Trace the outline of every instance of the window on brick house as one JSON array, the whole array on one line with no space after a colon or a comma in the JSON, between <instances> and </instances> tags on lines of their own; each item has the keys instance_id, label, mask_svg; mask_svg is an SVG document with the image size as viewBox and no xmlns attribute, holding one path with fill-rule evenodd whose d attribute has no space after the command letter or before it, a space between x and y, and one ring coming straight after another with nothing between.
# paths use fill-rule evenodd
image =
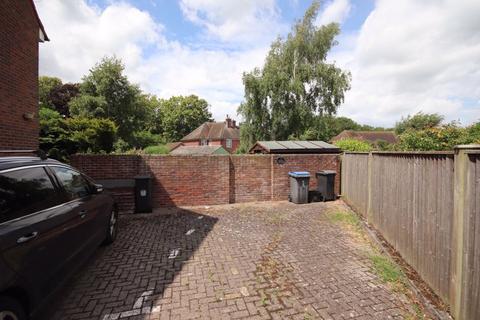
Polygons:
<instances>
[{"instance_id":1,"label":"window on brick house","mask_svg":"<svg viewBox=\"0 0 480 320\"><path fill-rule=\"evenodd\" d=\"M201 139L200 145L203 145L201 146L205 145L209 145L209 140L207 139Z\"/></svg>"},{"instance_id":2,"label":"window on brick house","mask_svg":"<svg viewBox=\"0 0 480 320\"><path fill-rule=\"evenodd\" d=\"M226 147L228 148L232 148L232 139L226 139Z\"/></svg>"}]
</instances>

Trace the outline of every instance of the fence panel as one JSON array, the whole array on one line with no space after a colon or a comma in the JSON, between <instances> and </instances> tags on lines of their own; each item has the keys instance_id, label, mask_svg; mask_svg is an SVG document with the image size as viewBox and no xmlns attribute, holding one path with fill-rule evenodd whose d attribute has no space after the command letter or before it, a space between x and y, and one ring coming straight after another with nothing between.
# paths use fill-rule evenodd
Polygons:
<instances>
[{"instance_id":1,"label":"fence panel","mask_svg":"<svg viewBox=\"0 0 480 320\"><path fill-rule=\"evenodd\" d=\"M447 302L449 296L451 249L452 219L454 192L454 177L453 173L454 163L453 155L443 154L391 154L373 153L372 157L371 208L371 222L382 234L386 239L437 293Z\"/></svg>"},{"instance_id":2,"label":"fence panel","mask_svg":"<svg viewBox=\"0 0 480 320\"><path fill-rule=\"evenodd\" d=\"M345 200L360 213L366 217L368 206L368 163L369 153L344 153L342 160L342 165L341 169L342 173L342 177L341 192Z\"/></svg>"},{"instance_id":3,"label":"fence panel","mask_svg":"<svg viewBox=\"0 0 480 320\"><path fill-rule=\"evenodd\" d=\"M342 194L345 200L364 215L368 215L368 220L420 275L444 301L449 301L451 272L452 246L452 226L454 199L454 153L391 153L375 152L370 154L348 153L344 154L342 165Z\"/></svg>"}]
</instances>

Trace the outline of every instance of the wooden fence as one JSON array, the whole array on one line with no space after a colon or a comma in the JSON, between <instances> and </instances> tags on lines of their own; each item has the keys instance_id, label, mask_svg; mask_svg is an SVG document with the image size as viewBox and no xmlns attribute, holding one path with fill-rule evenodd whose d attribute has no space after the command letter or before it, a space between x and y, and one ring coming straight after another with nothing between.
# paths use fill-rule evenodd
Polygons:
<instances>
[{"instance_id":1,"label":"wooden fence","mask_svg":"<svg viewBox=\"0 0 480 320\"><path fill-rule=\"evenodd\" d=\"M342 192L343 199L367 219L420 275L443 300L451 305L452 313L456 319L477 319L480 314L480 145L459 146L454 152L421 153L413 152L398 152L344 153L342 161Z\"/></svg>"}]
</instances>

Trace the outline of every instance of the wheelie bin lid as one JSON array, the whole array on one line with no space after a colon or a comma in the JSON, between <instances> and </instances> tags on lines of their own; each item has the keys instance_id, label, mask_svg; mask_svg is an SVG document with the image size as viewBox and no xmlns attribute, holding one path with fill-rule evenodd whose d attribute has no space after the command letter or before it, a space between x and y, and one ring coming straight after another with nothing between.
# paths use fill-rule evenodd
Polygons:
<instances>
[{"instance_id":1,"label":"wheelie bin lid","mask_svg":"<svg viewBox=\"0 0 480 320\"><path fill-rule=\"evenodd\" d=\"M316 175L317 176L335 175L336 173L336 171L332 170L324 170L317 172Z\"/></svg>"},{"instance_id":2,"label":"wheelie bin lid","mask_svg":"<svg viewBox=\"0 0 480 320\"><path fill-rule=\"evenodd\" d=\"M301 178L310 177L310 173L305 171L298 171L294 172L289 172L289 176L297 178Z\"/></svg>"}]
</instances>

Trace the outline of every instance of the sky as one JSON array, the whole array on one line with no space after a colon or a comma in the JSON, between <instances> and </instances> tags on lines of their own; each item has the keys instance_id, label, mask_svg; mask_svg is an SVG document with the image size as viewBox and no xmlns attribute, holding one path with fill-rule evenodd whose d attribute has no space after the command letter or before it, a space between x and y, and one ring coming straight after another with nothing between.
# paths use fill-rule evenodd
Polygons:
<instances>
[{"instance_id":1,"label":"sky","mask_svg":"<svg viewBox=\"0 0 480 320\"><path fill-rule=\"evenodd\" d=\"M236 111L243 98L242 74L262 65L273 40L287 35L295 21L301 18L312 1L302 0L33 0L51 42L40 43L40 75L56 76L67 82L78 82L102 57L114 55L122 59L128 78L146 92L165 98L175 95L195 94L207 100L215 119L223 120L227 114L241 120ZM401 118L418 112L439 113L445 116L446 121L459 121L464 126L480 120L480 0L328 0L323 2L316 22L318 26L332 22L340 23L342 32L337 38L338 43L328 55L328 61L352 73L351 87L338 111L338 115L349 117L362 124L391 127Z\"/></svg>"}]
</instances>

